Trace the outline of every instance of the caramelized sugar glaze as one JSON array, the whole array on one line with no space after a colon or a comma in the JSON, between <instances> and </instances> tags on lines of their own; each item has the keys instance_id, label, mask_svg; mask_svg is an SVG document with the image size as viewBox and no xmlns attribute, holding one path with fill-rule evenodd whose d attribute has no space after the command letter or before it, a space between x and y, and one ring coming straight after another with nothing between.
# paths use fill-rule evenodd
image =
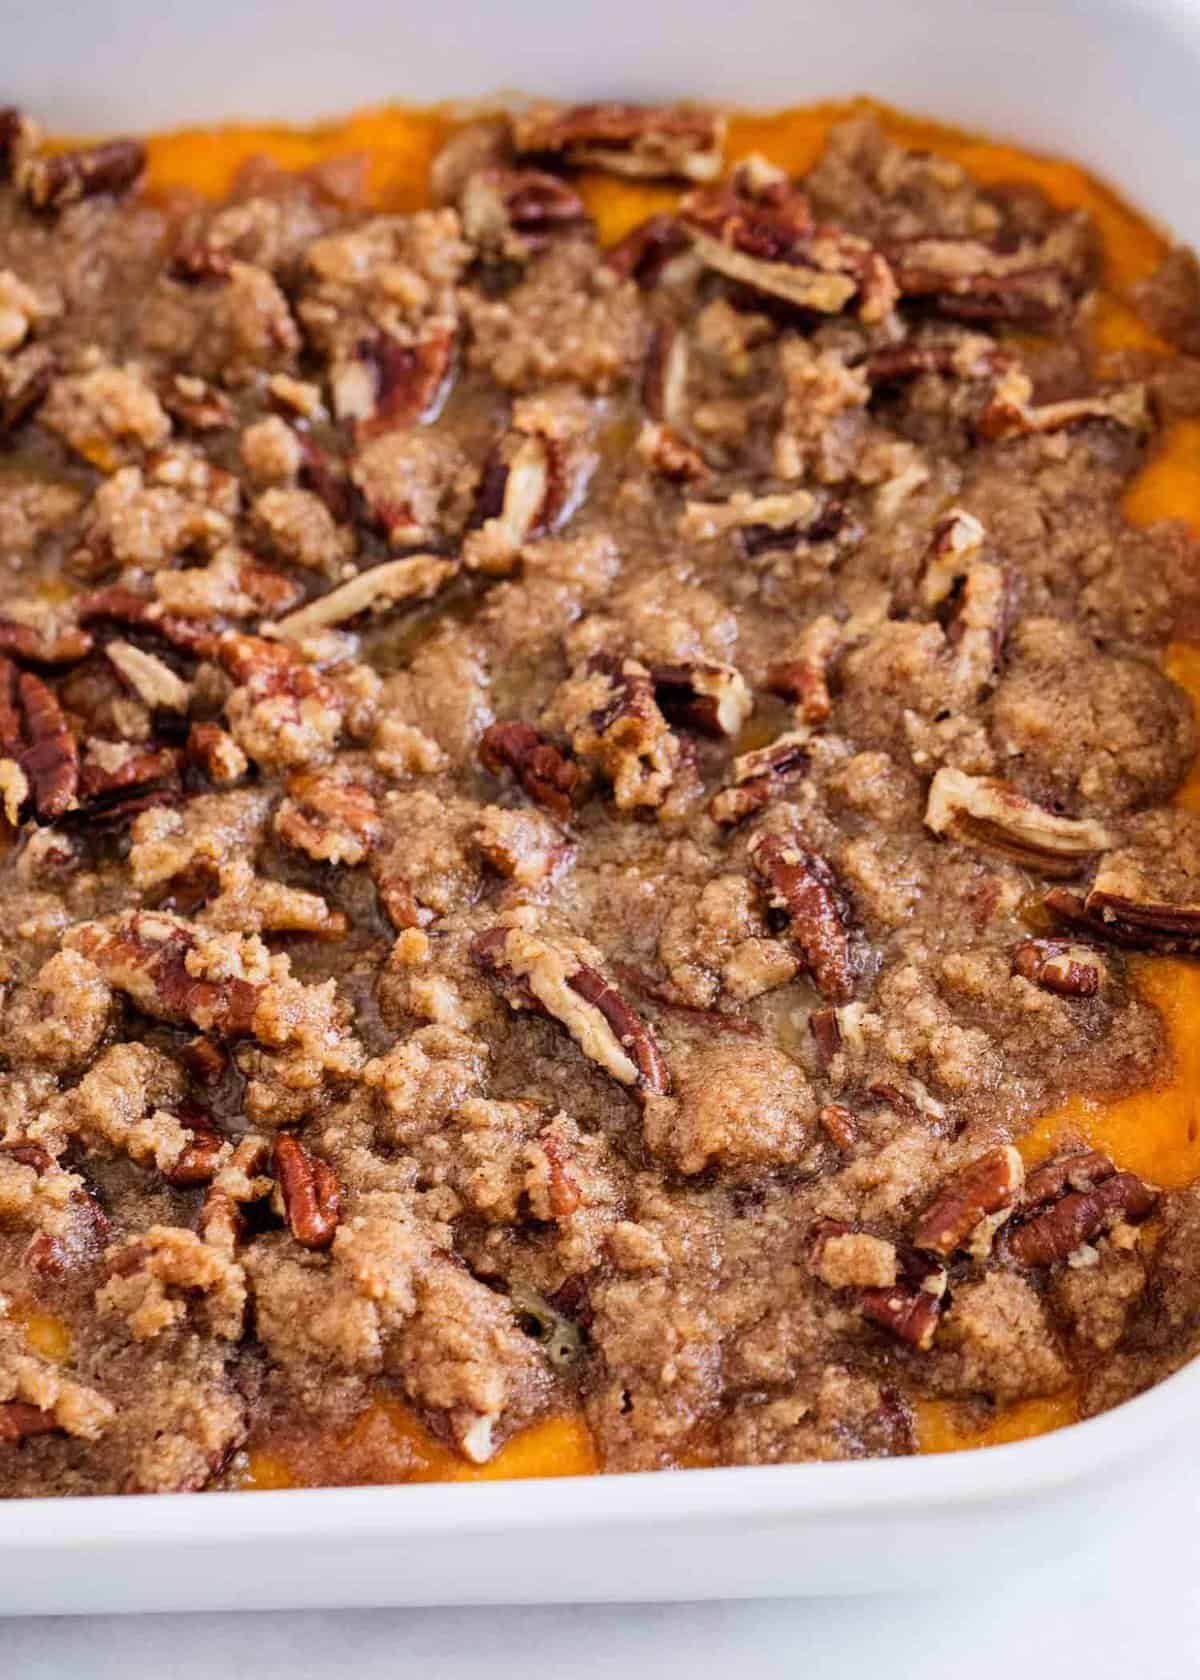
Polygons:
<instances>
[{"instance_id":1,"label":"caramelized sugar glaze","mask_svg":"<svg viewBox=\"0 0 1200 1680\"><path fill-rule=\"evenodd\" d=\"M1082 169L862 102L730 118L726 165L757 153L796 176L813 167L834 124L870 109L892 138L959 162L985 185L1035 184L1057 207L1087 210L1102 242L1102 282L1088 316L1087 331L1098 374L1140 355L1167 355L1171 347L1147 325L1132 303L1135 289L1153 275L1170 249L1162 234ZM308 1431L294 1425L253 1439L229 1471L225 1485L251 1488L585 1474L598 1466L583 1418L570 1413L532 1424L508 1442L487 1465L471 1465L435 1438L406 1406L391 1395L380 1397L343 1430ZM366 159L367 201L381 211L412 211L428 204L429 165L457 124L443 111L386 107L303 131L245 126L154 136L148 142L147 193L167 203L180 194L225 195L248 160L266 156L284 168L302 170L356 156ZM1161 1012L1170 1044L1169 1070L1157 1084L1109 1102L1075 1096L1038 1120L1018 1143L1028 1168L1067 1146L1095 1147L1116 1164L1162 1187L1182 1187L1200 1176L1200 1128L1196 1108L1200 1085L1200 970L1181 957L1130 958L1136 988ZM1077 1415L1076 1394L1067 1389L1053 1395L989 1409L960 1401L919 1401L916 1436L920 1451L937 1452L1021 1439L1070 1423ZM1128 489L1124 508L1131 523L1181 520L1200 536L1200 420L1183 417L1165 424L1156 447ZM677 204L678 189L583 171L572 180L598 227L601 244L613 244L649 216ZM51 1316L30 1312L25 1329L31 1348L51 1362L69 1358L70 1338ZM1168 672L1200 702L1200 648L1180 639L1169 649ZM1178 804L1200 812L1200 772L1195 771L1177 796ZM685 1463L713 1462L712 1450L700 1438ZM1140 1229L1143 1243L1155 1242L1154 1219ZM743 748L763 744L747 736Z\"/></svg>"}]
</instances>

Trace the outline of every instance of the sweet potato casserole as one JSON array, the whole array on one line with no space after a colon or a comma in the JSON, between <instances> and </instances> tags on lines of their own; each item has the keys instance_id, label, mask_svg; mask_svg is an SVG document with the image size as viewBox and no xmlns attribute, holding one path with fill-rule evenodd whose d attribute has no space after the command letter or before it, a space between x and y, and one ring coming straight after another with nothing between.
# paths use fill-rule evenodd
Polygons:
<instances>
[{"instance_id":1,"label":"sweet potato casserole","mask_svg":"<svg viewBox=\"0 0 1200 1680\"><path fill-rule=\"evenodd\" d=\"M709 110L534 105L470 122L393 112L394 179L326 140L287 169L260 157L212 188L222 137L62 147L16 109L0 113L0 800L5 818L0 1048L0 1493L14 1496L855 1458L1021 1434L1113 1405L1182 1364L1200 1340L1200 1166L1193 1116L1200 924L1200 795L1192 771L1200 575L1181 466L1200 437L1200 270L1081 174L868 111L727 122Z\"/></svg>"}]
</instances>

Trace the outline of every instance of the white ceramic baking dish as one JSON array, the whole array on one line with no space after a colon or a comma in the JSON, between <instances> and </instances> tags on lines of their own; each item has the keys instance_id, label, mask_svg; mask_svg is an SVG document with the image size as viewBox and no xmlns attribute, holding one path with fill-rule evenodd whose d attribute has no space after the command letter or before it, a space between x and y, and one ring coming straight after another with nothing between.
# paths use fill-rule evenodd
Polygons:
<instances>
[{"instance_id":1,"label":"white ceramic baking dish","mask_svg":"<svg viewBox=\"0 0 1200 1680\"><path fill-rule=\"evenodd\" d=\"M512 0L490 12L471 0L263 0L168 6L149 0L54 8L7 0L3 92L60 129L100 132L248 117L310 118L386 98L478 97L508 86L571 97L692 94L767 106L860 92L1082 160L1191 241L1200 241L1200 155L1193 118L1200 77L1200 0L975 0L739 0L609 0L595 6ZM0 1507L0 1611L25 1613L719 1597L927 1587L1071 1550L1124 1501L1147 1455L1180 1441L1200 1410L1200 1364L1115 1412L1038 1441L940 1458L516 1483L10 1503Z\"/></svg>"}]
</instances>

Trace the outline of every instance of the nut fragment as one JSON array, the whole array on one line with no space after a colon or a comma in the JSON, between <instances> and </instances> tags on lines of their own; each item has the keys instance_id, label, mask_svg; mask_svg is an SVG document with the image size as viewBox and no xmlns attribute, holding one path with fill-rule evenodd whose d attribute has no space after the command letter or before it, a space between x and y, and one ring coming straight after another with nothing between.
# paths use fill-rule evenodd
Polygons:
<instances>
[{"instance_id":1,"label":"nut fragment","mask_svg":"<svg viewBox=\"0 0 1200 1680\"><path fill-rule=\"evenodd\" d=\"M719 113L686 107L649 107L612 102L569 106L540 103L513 118L513 138L518 154L558 156L571 165L596 168L635 178L681 178L694 181L715 181L723 162L725 119Z\"/></svg>"},{"instance_id":2,"label":"nut fragment","mask_svg":"<svg viewBox=\"0 0 1200 1680\"><path fill-rule=\"evenodd\" d=\"M1083 998L1093 997L1098 993L1105 970L1103 958L1093 947L1050 939L1032 938L1023 941L1014 948L1012 959L1012 973L1061 996Z\"/></svg>"},{"instance_id":3,"label":"nut fragment","mask_svg":"<svg viewBox=\"0 0 1200 1680\"><path fill-rule=\"evenodd\" d=\"M581 717L573 710L570 717L572 746L579 758L594 760L612 785L618 809L656 808L664 802L673 784L679 759L679 744L658 705L650 672L639 661L601 652L590 659L580 688L585 709Z\"/></svg>"},{"instance_id":4,"label":"nut fragment","mask_svg":"<svg viewBox=\"0 0 1200 1680\"><path fill-rule=\"evenodd\" d=\"M387 431L435 420L453 380L455 360L455 334L450 328L433 325L427 336L414 344L403 344L384 330L363 338L330 376L334 408L338 420L354 420L357 439L363 441Z\"/></svg>"},{"instance_id":5,"label":"nut fragment","mask_svg":"<svg viewBox=\"0 0 1200 1680\"><path fill-rule=\"evenodd\" d=\"M386 562L363 572L274 623L273 634L288 638L299 638L321 629L344 624L366 613L377 616L402 603L429 600L452 578L457 570L457 563L442 556L422 554Z\"/></svg>"},{"instance_id":6,"label":"nut fragment","mask_svg":"<svg viewBox=\"0 0 1200 1680\"><path fill-rule=\"evenodd\" d=\"M807 773L810 755L810 731L805 729L783 733L767 746L738 756L733 762L734 784L718 792L710 803L709 812L714 821L723 826L734 826L763 807L780 794L790 777Z\"/></svg>"},{"instance_id":7,"label":"nut fragment","mask_svg":"<svg viewBox=\"0 0 1200 1680\"><path fill-rule=\"evenodd\" d=\"M143 143L130 139L116 139L88 148L40 154L30 158L18 169L18 186L34 209L57 211L86 197L102 193L121 194L131 189L140 179L145 169L146 151Z\"/></svg>"},{"instance_id":8,"label":"nut fragment","mask_svg":"<svg viewBox=\"0 0 1200 1680\"><path fill-rule=\"evenodd\" d=\"M896 243L887 250L896 284L903 296L925 299L941 315L971 321L995 321L1030 327L1049 327L1069 313L1084 287L1088 276L1079 255L1080 220L1068 217L1039 242L1028 241L1012 249L1001 249L970 238L918 238Z\"/></svg>"},{"instance_id":9,"label":"nut fragment","mask_svg":"<svg viewBox=\"0 0 1200 1680\"><path fill-rule=\"evenodd\" d=\"M669 721L714 737L733 737L740 733L753 709L753 696L740 672L731 665L694 662L671 666L659 666L652 669L651 680L658 706Z\"/></svg>"},{"instance_id":10,"label":"nut fragment","mask_svg":"<svg viewBox=\"0 0 1200 1680\"><path fill-rule=\"evenodd\" d=\"M162 659L127 642L118 640L108 644L105 650L107 658L131 689L150 709L181 713L188 711L191 698L189 687Z\"/></svg>"},{"instance_id":11,"label":"nut fragment","mask_svg":"<svg viewBox=\"0 0 1200 1680\"><path fill-rule=\"evenodd\" d=\"M519 928L495 927L477 936L471 947L472 960L498 983L513 1009L529 1008L560 1023L588 1057L623 1085L661 1096L669 1090L669 1075L652 1030L600 972L580 960L569 948L542 939Z\"/></svg>"},{"instance_id":12,"label":"nut fragment","mask_svg":"<svg viewBox=\"0 0 1200 1680\"><path fill-rule=\"evenodd\" d=\"M233 973L217 980L194 972L197 933L180 918L148 911L131 911L108 923L94 922L77 924L65 937L66 946L87 956L114 986L126 992L143 1011L160 1019L181 1024L189 1022L203 1030L234 1036L250 1033L263 985Z\"/></svg>"},{"instance_id":13,"label":"nut fragment","mask_svg":"<svg viewBox=\"0 0 1200 1680\"><path fill-rule=\"evenodd\" d=\"M655 285L670 262L688 249L689 241L677 217L667 214L657 214L638 225L605 252L605 262L608 268L621 279L632 279L642 288Z\"/></svg>"},{"instance_id":14,"label":"nut fragment","mask_svg":"<svg viewBox=\"0 0 1200 1680\"><path fill-rule=\"evenodd\" d=\"M510 771L529 798L550 811L561 821L568 821L573 812L574 802L582 788L582 775L579 765L569 758L545 736L528 724L515 720L491 725L484 731L479 744L480 762L495 776Z\"/></svg>"},{"instance_id":15,"label":"nut fragment","mask_svg":"<svg viewBox=\"0 0 1200 1680\"><path fill-rule=\"evenodd\" d=\"M970 1239L982 1222L994 1215L1011 1209L1024 1183L1024 1165L1019 1152L1010 1146L998 1146L971 1161L948 1179L921 1215L913 1231L912 1242L917 1247L946 1257L970 1245Z\"/></svg>"},{"instance_id":16,"label":"nut fragment","mask_svg":"<svg viewBox=\"0 0 1200 1680\"><path fill-rule=\"evenodd\" d=\"M298 771L288 778L287 793L274 818L274 829L286 843L317 861L337 865L355 866L363 862L377 841L382 828L375 798L368 785L336 770Z\"/></svg>"},{"instance_id":17,"label":"nut fragment","mask_svg":"<svg viewBox=\"0 0 1200 1680\"><path fill-rule=\"evenodd\" d=\"M1062 818L1027 799L1005 782L989 777L974 777L946 766L938 771L931 784L925 817L926 825L937 835L997 852L1051 877L1078 874L1090 857L1109 847L1109 832L1096 820Z\"/></svg>"},{"instance_id":18,"label":"nut fragment","mask_svg":"<svg viewBox=\"0 0 1200 1680\"><path fill-rule=\"evenodd\" d=\"M0 1404L0 1445L17 1443L29 1438L63 1431L53 1412L22 1401L8 1401Z\"/></svg>"},{"instance_id":19,"label":"nut fragment","mask_svg":"<svg viewBox=\"0 0 1200 1680\"><path fill-rule=\"evenodd\" d=\"M340 1192L336 1176L329 1164L311 1153L292 1134L280 1133L274 1140L272 1161L282 1200L284 1216L294 1240L311 1249L325 1248L332 1242L337 1229L340 1207Z\"/></svg>"},{"instance_id":20,"label":"nut fragment","mask_svg":"<svg viewBox=\"0 0 1200 1680\"><path fill-rule=\"evenodd\" d=\"M999 381L977 424L980 435L990 440L1000 440L1017 436L1050 433L1087 421L1107 421L1129 431L1146 431L1151 423L1145 386L1138 384L1122 387L1105 394L1038 405L1030 404L1032 385L1028 378L1017 369Z\"/></svg>"},{"instance_id":21,"label":"nut fragment","mask_svg":"<svg viewBox=\"0 0 1200 1680\"><path fill-rule=\"evenodd\" d=\"M831 700L828 683L829 667L845 636L842 626L830 615L821 615L806 625L797 638L793 649L785 658L772 662L767 671L766 686L770 692L794 702L796 719L803 724L818 724L830 716Z\"/></svg>"},{"instance_id":22,"label":"nut fragment","mask_svg":"<svg viewBox=\"0 0 1200 1680\"><path fill-rule=\"evenodd\" d=\"M939 1264L912 1248L900 1245L896 1250L899 1263L897 1283L891 1287L864 1290L860 1298L859 1308L864 1318L921 1352L928 1351L934 1340L942 1308L947 1282L946 1272Z\"/></svg>"},{"instance_id":23,"label":"nut fragment","mask_svg":"<svg viewBox=\"0 0 1200 1680\"><path fill-rule=\"evenodd\" d=\"M777 171L757 170L744 164L729 183L687 196L679 207L679 218L702 262L728 279L804 309L837 315L854 303L863 321L872 322L885 318L897 298L896 286L886 259L866 241L839 228L817 226L805 195Z\"/></svg>"},{"instance_id":24,"label":"nut fragment","mask_svg":"<svg viewBox=\"0 0 1200 1680\"><path fill-rule=\"evenodd\" d=\"M768 887L768 903L772 918L786 925L804 965L821 995L838 1003L846 1002L853 992L854 968L849 931L849 911L829 864L795 840L767 832L756 836L750 847L751 862Z\"/></svg>"},{"instance_id":25,"label":"nut fragment","mask_svg":"<svg viewBox=\"0 0 1200 1680\"><path fill-rule=\"evenodd\" d=\"M458 198L465 237L484 250L511 261L522 261L562 236L588 232L591 224L582 200L561 178L539 170L492 167L477 170L468 177Z\"/></svg>"}]
</instances>

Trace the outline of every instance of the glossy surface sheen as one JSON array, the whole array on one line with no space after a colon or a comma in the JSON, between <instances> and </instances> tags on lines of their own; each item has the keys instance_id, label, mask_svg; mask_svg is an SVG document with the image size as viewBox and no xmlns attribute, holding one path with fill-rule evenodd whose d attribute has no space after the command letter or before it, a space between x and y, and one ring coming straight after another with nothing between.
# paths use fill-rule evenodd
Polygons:
<instances>
[{"instance_id":1,"label":"glossy surface sheen","mask_svg":"<svg viewBox=\"0 0 1200 1680\"><path fill-rule=\"evenodd\" d=\"M246 159L264 154L286 168L300 168L355 153L367 155L367 194L378 209L407 211L424 204L429 163L454 124L446 113L380 106L309 130L246 126L155 136L149 143L149 190L223 194ZM597 1467L586 1427L576 1417L544 1420L513 1440L486 1467L469 1466L434 1439L400 1403L381 1398L340 1437L264 1444L249 1451L236 1485L267 1490L341 1480L416 1482L586 1475ZM1118 1164L1165 1186L1182 1186L1200 1174L1200 968L1184 960L1137 959L1138 985L1165 1016L1175 1061L1170 1081L1106 1105L1076 1097L1035 1123L1020 1145L1028 1163L1043 1159L1063 1141L1084 1141L1106 1150ZM1101 233L1104 254L1103 283L1089 327L1098 358L1114 350L1166 348L1139 320L1128 302L1129 288L1152 273L1168 247L1165 236L1079 167L881 109L883 124L895 137L954 159L987 184L1020 179L1037 185L1059 206L1087 208ZM920 1451L936 1453L1021 1440L1075 1421L1074 1393L1016 1403L982 1422L970 1406L930 1401L919 1406L917 1429ZM1175 421L1127 494L1126 515L1136 523L1181 518L1200 535L1200 420ZM796 174L813 165L831 124L865 105L824 104L776 114L736 116L730 123L728 162L757 151ZM578 183L605 244L617 239L647 215L676 201L676 191L590 175ZM1180 644L1171 649L1168 669L1200 707L1200 648ZM28 1324L29 1343L48 1357L65 1357L62 1326L41 1318ZM1200 811L1199 767L1179 794L1180 802Z\"/></svg>"}]
</instances>

